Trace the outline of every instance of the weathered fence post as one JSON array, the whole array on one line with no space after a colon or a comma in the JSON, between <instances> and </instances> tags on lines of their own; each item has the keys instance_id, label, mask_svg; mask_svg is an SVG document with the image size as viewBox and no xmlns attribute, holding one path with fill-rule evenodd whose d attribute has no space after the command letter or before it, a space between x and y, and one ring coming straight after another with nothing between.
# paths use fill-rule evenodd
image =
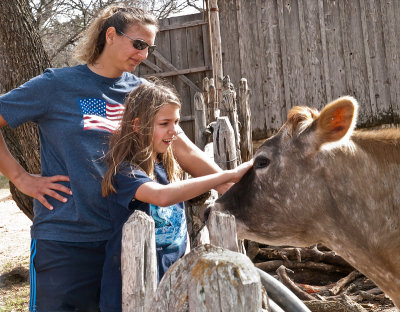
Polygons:
<instances>
[{"instance_id":1,"label":"weathered fence post","mask_svg":"<svg viewBox=\"0 0 400 312\"><path fill-rule=\"evenodd\" d=\"M210 243L209 238L208 230L203 221L202 220L202 214L205 209L212 203L216 200L217 196L216 191L211 191L203 194L186 202L188 204L185 205L187 221L187 226L190 239L190 247L193 248L198 246L202 244Z\"/></svg>"},{"instance_id":2,"label":"weathered fence post","mask_svg":"<svg viewBox=\"0 0 400 312\"><path fill-rule=\"evenodd\" d=\"M206 125L208 125L210 123L209 118L210 111L209 104L210 100L209 99L210 94L209 89L210 79L207 77L205 77L202 82L202 88L203 98L205 105Z\"/></svg>"},{"instance_id":3,"label":"weathered fence post","mask_svg":"<svg viewBox=\"0 0 400 312\"><path fill-rule=\"evenodd\" d=\"M209 93L208 112L208 118L207 124L208 124L215 121L219 116L219 107L218 102L216 96L216 90L214 82L214 79L211 78L209 81Z\"/></svg>"},{"instance_id":4,"label":"weathered fence post","mask_svg":"<svg viewBox=\"0 0 400 312\"><path fill-rule=\"evenodd\" d=\"M212 211L209 217L207 224L210 240L210 244L224 248L236 252L239 250L237 240L236 226L235 221L235 216L226 214L216 211Z\"/></svg>"},{"instance_id":5,"label":"weathered fence post","mask_svg":"<svg viewBox=\"0 0 400 312\"><path fill-rule=\"evenodd\" d=\"M145 213L137 210L129 218L123 227L122 239L121 262L122 284L122 312L143 312L148 311L149 306L153 300L157 287L157 267L155 237L155 228L153 219Z\"/></svg>"},{"instance_id":6,"label":"weathered fence post","mask_svg":"<svg viewBox=\"0 0 400 312\"><path fill-rule=\"evenodd\" d=\"M199 92L196 92L194 96L195 116L195 144L202 150L203 150L207 142L206 134L205 132L207 124L206 123L206 113L204 99L203 94Z\"/></svg>"},{"instance_id":7,"label":"weathered fence post","mask_svg":"<svg viewBox=\"0 0 400 312\"><path fill-rule=\"evenodd\" d=\"M159 285L154 301L149 311L154 312L158 311L167 312L207 312L211 311L216 312L257 312L262 311L262 295L260 277L250 259L245 255L210 245L203 245L196 248L169 268Z\"/></svg>"},{"instance_id":8,"label":"weathered fence post","mask_svg":"<svg viewBox=\"0 0 400 312\"><path fill-rule=\"evenodd\" d=\"M204 77L202 83L202 87L203 97L206 104L206 107L208 102L209 101L208 96L209 98L209 87L210 79L208 77Z\"/></svg>"},{"instance_id":9,"label":"weathered fence post","mask_svg":"<svg viewBox=\"0 0 400 312\"><path fill-rule=\"evenodd\" d=\"M236 225L234 216L223 213L216 211L212 211L209 217L207 224L208 232L209 236L210 244L228 249L232 251L239 252L246 255L246 252L243 239L237 239Z\"/></svg>"},{"instance_id":10,"label":"weathered fence post","mask_svg":"<svg viewBox=\"0 0 400 312\"><path fill-rule=\"evenodd\" d=\"M233 128L235 139L235 144L237 151L238 159L239 159L238 163L241 163L240 158L240 141L239 122L237 110L236 97L236 93L233 85L230 81L230 77L228 75L223 78L223 88L222 97L220 105L220 115L223 116L228 116L228 117Z\"/></svg>"},{"instance_id":11,"label":"weathered fence post","mask_svg":"<svg viewBox=\"0 0 400 312\"><path fill-rule=\"evenodd\" d=\"M217 102L219 103L221 99L222 83L223 72L222 61L222 51L220 30L219 13L218 7L217 0L209 0L209 6L210 4L208 15L209 19L210 43L212 53L211 53L213 73L216 89L217 87Z\"/></svg>"},{"instance_id":12,"label":"weathered fence post","mask_svg":"<svg viewBox=\"0 0 400 312\"><path fill-rule=\"evenodd\" d=\"M249 99L249 91L247 81L245 78L242 78L239 83L238 102L238 113L239 121L241 125L240 130L240 146L241 160L244 162L250 160L253 156L252 132L251 119L251 112L248 99Z\"/></svg>"},{"instance_id":13,"label":"weathered fence post","mask_svg":"<svg viewBox=\"0 0 400 312\"><path fill-rule=\"evenodd\" d=\"M212 78L205 77L203 80L203 86L202 90L204 102L205 103L206 115L206 125L209 125L210 123L215 121L218 115L218 111L216 98L216 92L214 83L214 79Z\"/></svg>"},{"instance_id":14,"label":"weathered fence post","mask_svg":"<svg viewBox=\"0 0 400 312\"><path fill-rule=\"evenodd\" d=\"M237 167L237 155L235 142L235 138L234 134L233 129L229 121L228 117L225 116L217 118L215 125L213 135L214 161L223 169L232 169Z\"/></svg>"}]
</instances>

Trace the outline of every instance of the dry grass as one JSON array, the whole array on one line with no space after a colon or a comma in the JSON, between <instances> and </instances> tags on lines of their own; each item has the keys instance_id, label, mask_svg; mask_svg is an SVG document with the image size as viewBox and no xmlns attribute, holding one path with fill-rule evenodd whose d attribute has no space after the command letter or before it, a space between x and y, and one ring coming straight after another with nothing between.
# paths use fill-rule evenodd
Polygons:
<instances>
[{"instance_id":1,"label":"dry grass","mask_svg":"<svg viewBox=\"0 0 400 312\"><path fill-rule=\"evenodd\" d=\"M19 312L28 311L29 301L29 259L19 259L16 261L10 262L3 266L0 273L0 312Z\"/></svg>"},{"instance_id":2,"label":"dry grass","mask_svg":"<svg viewBox=\"0 0 400 312\"><path fill-rule=\"evenodd\" d=\"M9 189L9 180L7 178L0 174L0 189Z\"/></svg>"}]
</instances>

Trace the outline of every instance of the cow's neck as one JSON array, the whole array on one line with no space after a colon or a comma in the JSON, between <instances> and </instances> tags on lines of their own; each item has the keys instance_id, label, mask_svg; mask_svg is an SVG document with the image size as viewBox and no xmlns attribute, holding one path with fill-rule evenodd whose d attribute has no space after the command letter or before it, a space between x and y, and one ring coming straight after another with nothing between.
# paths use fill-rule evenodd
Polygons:
<instances>
[{"instance_id":1,"label":"cow's neck","mask_svg":"<svg viewBox=\"0 0 400 312\"><path fill-rule=\"evenodd\" d=\"M324 171L324 177L329 188L330 197L326 203L326 212L331 218L322 218L320 225L326 234L323 242L333 250L339 252L349 263L362 272L368 272L368 276L394 300L397 306L400 306L400 244L398 243L400 235L399 205L400 201L400 190L398 186L400 175L400 131L363 132L355 133L352 139L356 147L349 158L349 150L336 152L335 157L328 157L323 160L329 163L330 170Z\"/></svg>"},{"instance_id":2,"label":"cow's neck","mask_svg":"<svg viewBox=\"0 0 400 312\"><path fill-rule=\"evenodd\" d=\"M375 158L378 161L383 161L384 159L392 161L397 161L397 163L400 163L400 156L398 152L400 151L400 129L383 129L385 130L373 131L355 131L351 138L354 143L365 151L370 153L371 157Z\"/></svg>"},{"instance_id":3,"label":"cow's neck","mask_svg":"<svg viewBox=\"0 0 400 312\"><path fill-rule=\"evenodd\" d=\"M388 258L383 257L378 252L374 252L374 250L369 250L362 246L350 245L353 243L347 239L342 242L337 239L324 244L335 251L340 251L340 255L355 268L368 277L378 286L391 298L397 307L400 307L400 273L399 252L395 250L388 251L387 256Z\"/></svg>"}]
</instances>

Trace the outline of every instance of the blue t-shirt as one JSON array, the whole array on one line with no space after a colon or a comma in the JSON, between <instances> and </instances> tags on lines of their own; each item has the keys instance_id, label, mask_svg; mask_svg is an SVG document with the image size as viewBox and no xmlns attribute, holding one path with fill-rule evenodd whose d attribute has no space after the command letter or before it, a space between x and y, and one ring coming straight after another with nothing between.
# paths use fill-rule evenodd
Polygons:
<instances>
[{"instance_id":1,"label":"blue t-shirt","mask_svg":"<svg viewBox=\"0 0 400 312\"><path fill-rule=\"evenodd\" d=\"M136 169L125 162L119 170L114 178L114 186L117 192L109 196L108 206L113 228L113 233L106 246L106 257L103 268L101 295L100 305L102 310L107 311L121 311L122 289L121 264L121 250L122 230L123 226L131 214L136 210L141 210L152 216L155 222L155 232L158 270L158 278L160 280L168 268L185 254L187 239L187 230L184 203L180 203L167 207L160 207L139 201L134 198L137 190L140 186L147 182L153 181L142 170ZM167 177L163 164L159 163L155 165L154 171L157 182L165 185L169 183Z\"/></svg>"},{"instance_id":2,"label":"blue t-shirt","mask_svg":"<svg viewBox=\"0 0 400 312\"><path fill-rule=\"evenodd\" d=\"M53 205L54 210L50 211L38 201L34 200L34 217L31 233L32 238L63 241L84 242L106 240L111 236L112 228L107 208L107 200L101 197L101 183L105 168L103 157L107 150L109 135L117 127L123 113L125 95L145 80L126 72L119 78L105 78L94 73L85 65L79 65L74 67L45 70L43 74L32 79L16 89L0 97L0 113L11 127L15 127L27 121L34 121L38 126L41 147L41 167L43 176L65 175L70 177L70 182L62 183L72 190L73 196L61 194L69 199L66 204L47 196L47 200Z\"/></svg>"}]
</instances>

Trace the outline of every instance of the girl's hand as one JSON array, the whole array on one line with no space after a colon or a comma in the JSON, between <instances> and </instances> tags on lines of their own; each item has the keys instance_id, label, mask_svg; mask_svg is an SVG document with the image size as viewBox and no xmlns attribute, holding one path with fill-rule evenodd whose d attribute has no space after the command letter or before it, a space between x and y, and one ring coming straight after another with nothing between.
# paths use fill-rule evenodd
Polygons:
<instances>
[{"instance_id":1,"label":"girl's hand","mask_svg":"<svg viewBox=\"0 0 400 312\"><path fill-rule=\"evenodd\" d=\"M213 188L218 192L219 195L223 195L226 191L230 189L234 184L233 182L230 182L226 183L219 185Z\"/></svg>"},{"instance_id":2,"label":"girl's hand","mask_svg":"<svg viewBox=\"0 0 400 312\"><path fill-rule=\"evenodd\" d=\"M72 191L68 188L61 184L56 182L66 181L70 181L68 176L59 175L48 177L43 177L39 175L35 175L27 173L11 182L23 193L38 200L49 210L53 210L53 206L46 200L45 195L52 197L62 202L67 202L67 198L64 197L55 191L59 191L72 196Z\"/></svg>"},{"instance_id":3,"label":"girl's hand","mask_svg":"<svg viewBox=\"0 0 400 312\"><path fill-rule=\"evenodd\" d=\"M231 181L235 183L239 181L243 176L253 165L253 160L249 160L251 161L248 161L231 170L234 173L233 178Z\"/></svg>"}]
</instances>

